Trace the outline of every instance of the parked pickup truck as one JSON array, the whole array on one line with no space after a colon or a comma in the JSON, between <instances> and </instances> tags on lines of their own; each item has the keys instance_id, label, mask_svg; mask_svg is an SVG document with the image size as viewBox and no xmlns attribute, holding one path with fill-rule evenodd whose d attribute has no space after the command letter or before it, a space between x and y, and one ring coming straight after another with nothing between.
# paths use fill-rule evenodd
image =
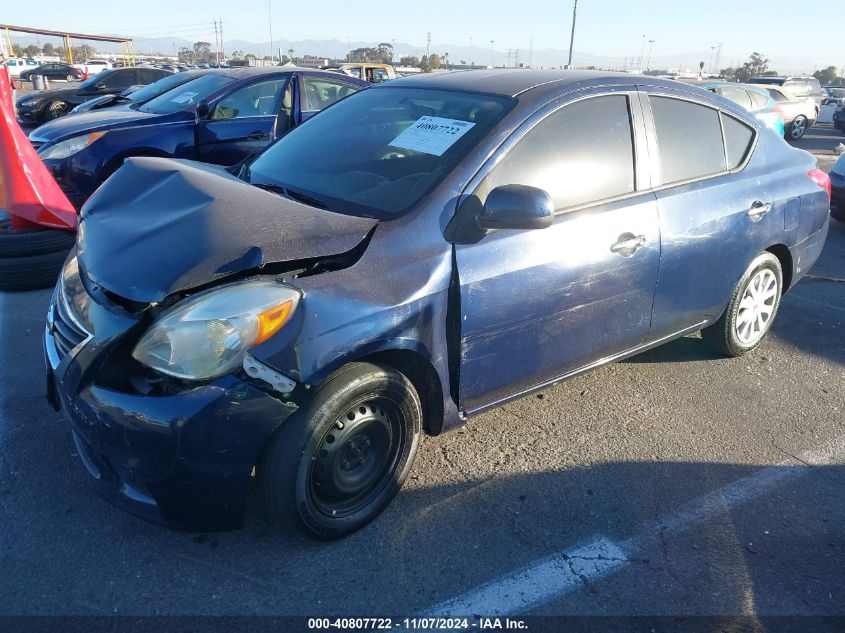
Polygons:
<instances>
[{"instance_id":1,"label":"parked pickup truck","mask_svg":"<svg viewBox=\"0 0 845 633\"><path fill-rule=\"evenodd\" d=\"M388 64L363 62L348 62L333 65L325 66L325 70L340 72L371 83L379 83L396 78L396 74L393 66Z\"/></svg>"},{"instance_id":2,"label":"parked pickup truck","mask_svg":"<svg viewBox=\"0 0 845 633\"><path fill-rule=\"evenodd\" d=\"M18 78L22 71L38 66L38 63L33 60L27 60L23 58L11 58L4 61L0 65L7 67L11 78Z\"/></svg>"}]
</instances>

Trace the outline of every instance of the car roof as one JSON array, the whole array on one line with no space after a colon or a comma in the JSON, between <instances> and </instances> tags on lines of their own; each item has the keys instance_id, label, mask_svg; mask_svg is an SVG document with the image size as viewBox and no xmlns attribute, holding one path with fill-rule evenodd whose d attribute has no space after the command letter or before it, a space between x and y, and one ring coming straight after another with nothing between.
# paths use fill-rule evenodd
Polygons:
<instances>
[{"instance_id":1,"label":"car roof","mask_svg":"<svg viewBox=\"0 0 845 633\"><path fill-rule=\"evenodd\" d=\"M277 65L279 66L261 67L234 67L213 69L227 76L240 79L266 74L279 73L304 72L318 74L324 74L333 76L337 76L337 73L330 73L322 70L302 68L290 65L286 66Z\"/></svg>"},{"instance_id":2,"label":"car roof","mask_svg":"<svg viewBox=\"0 0 845 633\"><path fill-rule=\"evenodd\" d=\"M486 69L480 70L463 70L403 77L376 85L376 89L386 89L394 87L408 87L484 93L510 97L539 98L555 93L560 93L562 88L571 87L583 87L601 85L630 85L657 86L669 88L677 88L679 82L648 76L606 71L572 70Z\"/></svg>"}]
</instances>

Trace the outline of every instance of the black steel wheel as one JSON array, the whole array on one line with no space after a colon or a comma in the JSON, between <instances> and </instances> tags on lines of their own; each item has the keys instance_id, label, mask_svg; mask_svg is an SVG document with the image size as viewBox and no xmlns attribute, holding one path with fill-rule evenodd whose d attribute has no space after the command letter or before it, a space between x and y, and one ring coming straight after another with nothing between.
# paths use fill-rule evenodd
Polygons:
<instances>
[{"instance_id":1,"label":"black steel wheel","mask_svg":"<svg viewBox=\"0 0 845 633\"><path fill-rule=\"evenodd\" d=\"M259 465L259 477L265 503L272 518L283 524L291 524L310 537L327 540L342 537L370 523L397 494L411 469L421 434L422 410L418 394L404 374L386 366L356 362L342 367L324 381L296 414L284 422L266 449Z\"/></svg>"}]
</instances>

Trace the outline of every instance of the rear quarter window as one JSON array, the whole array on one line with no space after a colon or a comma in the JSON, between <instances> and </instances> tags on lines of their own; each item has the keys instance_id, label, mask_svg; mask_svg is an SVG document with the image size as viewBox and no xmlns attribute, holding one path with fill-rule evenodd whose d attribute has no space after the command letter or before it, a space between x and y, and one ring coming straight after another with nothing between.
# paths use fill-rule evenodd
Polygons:
<instances>
[{"instance_id":1,"label":"rear quarter window","mask_svg":"<svg viewBox=\"0 0 845 633\"><path fill-rule=\"evenodd\" d=\"M728 115L721 113L727 159L728 169L734 169L742 163L751 149L753 143L755 132L751 127L740 121Z\"/></svg>"},{"instance_id":2,"label":"rear quarter window","mask_svg":"<svg viewBox=\"0 0 845 633\"><path fill-rule=\"evenodd\" d=\"M649 99L656 129L663 184L668 184L700 178L726 171L725 151L719 112L710 107L681 99L651 95Z\"/></svg>"}]
</instances>

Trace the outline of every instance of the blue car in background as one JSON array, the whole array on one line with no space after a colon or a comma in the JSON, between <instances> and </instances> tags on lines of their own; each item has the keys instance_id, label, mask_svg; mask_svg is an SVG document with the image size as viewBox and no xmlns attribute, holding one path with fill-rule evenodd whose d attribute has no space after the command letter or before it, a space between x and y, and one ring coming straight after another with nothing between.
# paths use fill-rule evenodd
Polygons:
<instances>
[{"instance_id":1,"label":"blue car in background","mask_svg":"<svg viewBox=\"0 0 845 633\"><path fill-rule=\"evenodd\" d=\"M764 87L721 81L713 81L695 84L700 87L715 93L735 103L751 113L768 127L781 136L785 135L784 117L775 100Z\"/></svg>"},{"instance_id":2,"label":"blue car in background","mask_svg":"<svg viewBox=\"0 0 845 633\"><path fill-rule=\"evenodd\" d=\"M322 540L346 535L378 517L409 476L421 436L455 428L483 411L694 331L725 356L745 355L759 346L775 320L782 295L796 284L818 259L828 231L830 182L811 156L776 137L748 112L710 92L657 78L600 72L509 69L430 74L384 82L352 96L282 138L235 174L188 160L133 158L90 198L82 211L79 238L54 292L44 334L48 398L69 417L78 454L100 493L126 510L175 528L198 530L237 528L243 523L248 490L254 481L272 518Z\"/></svg>"},{"instance_id":3,"label":"blue car in background","mask_svg":"<svg viewBox=\"0 0 845 633\"><path fill-rule=\"evenodd\" d=\"M106 108L118 108L127 109L133 106L139 106L173 89L198 77L214 71L208 70L199 70L195 71L174 73L148 85L134 85L127 88L119 94L110 94L88 100L72 109L69 114L78 114Z\"/></svg>"},{"instance_id":4,"label":"blue car in background","mask_svg":"<svg viewBox=\"0 0 845 633\"><path fill-rule=\"evenodd\" d=\"M55 121L40 127L30 135L30 140L64 192L77 209L130 156L153 156L191 159L223 165L232 165L260 152L274 140L329 105L370 85L358 79L324 71L275 68L235 68L208 72L176 87L141 105L83 113Z\"/></svg>"}]
</instances>

